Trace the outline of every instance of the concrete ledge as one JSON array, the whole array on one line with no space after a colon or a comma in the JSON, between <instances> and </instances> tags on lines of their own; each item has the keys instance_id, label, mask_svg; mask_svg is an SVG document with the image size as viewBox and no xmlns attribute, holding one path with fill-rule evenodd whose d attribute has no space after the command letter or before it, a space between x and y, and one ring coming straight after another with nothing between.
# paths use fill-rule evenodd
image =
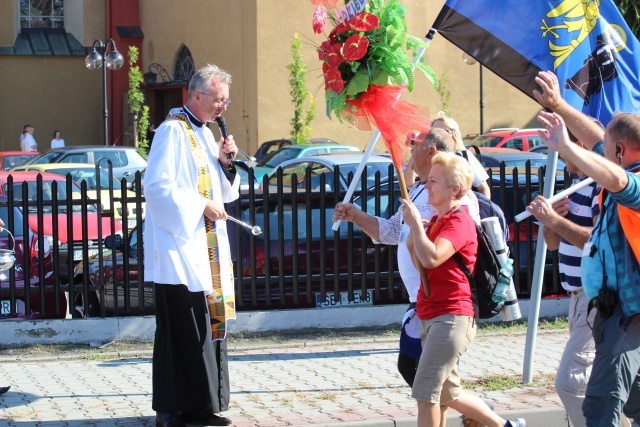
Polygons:
<instances>
[{"instance_id":1,"label":"concrete ledge","mask_svg":"<svg viewBox=\"0 0 640 427\"><path fill-rule=\"evenodd\" d=\"M155 316L137 317L76 319L26 321L6 320L0 322L2 333L2 344L9 345L54 344L73 343L77 344L104 343L116 340L150 342L154 340L155 326ZM277 331L292 329L315 328L340 329L360 327L383 326L398 324L408 306L402 305L373 306L327 309L280 310L239 312L236 320L230 322L229 333ZM555 317L568 315L569 298L542 299L539 317ZM519 303L523 319L528 319L529 301L524 300ZM487 321L502 321L500 315Z\"/></svg>"}]
</instances>

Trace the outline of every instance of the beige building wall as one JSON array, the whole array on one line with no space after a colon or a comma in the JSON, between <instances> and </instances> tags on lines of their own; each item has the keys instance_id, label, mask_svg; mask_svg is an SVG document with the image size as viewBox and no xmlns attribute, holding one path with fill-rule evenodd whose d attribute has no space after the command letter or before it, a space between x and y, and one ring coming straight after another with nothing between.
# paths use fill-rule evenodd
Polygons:
<instances>
[{"instance_id":1,"label":"beige building wall","mask_svg":"<svg viewBox=\"0 0 640 427\"><path fill-rule=\"evenodd\" d=\"M184 0L179 2L167 0L140 0L141 27L144 34L141 60L143 73L151 63L160 63L173 78L176 57L183 44L190 50L197 68L211 61L232 74L231 98L233 103L226 114L229 131L244 150L252 154L262 141L289 136L293 107L289 93L289 73L286 67L291 61L291 44L294 33L299 33L303 44L302 54L308 68L307 85L317 102L317 115L313 125L312 136L331 138L343 143L364 147L373 133L358 131L325 116L324 88L320 62L315 49L325 38L313 35L311 24L313 6L310 0ZM0 61L0 149L16 148L23 123L34 124L39 145L48 144L53 129L60 128L68 144L97 143L102 142L101 89L101 72L87 72L81 58L62 58L1 56ZM447 87L451 93L449 105L464 134L479 132L479 65L466 65L462 60L462 52L437 34L426 54L426 60L439 76L447 70L449 77ZM539 109L535 102L486 70L484 74L484 128L538 126L534 117ZM105 0L67 0L67 14L83 17L67 28L85 47L105 37ZM444 1L404 0L410 34L423 38ZM423 75L417 72L414 92L405 96L406 100L429 107L433 115L443 107L440 98ZM0 46L12 46L14 41L14 0L0 2ZM375 148L385 151L380 141ZM118 46L122 53L126 53L126 46Z\"/></svg>"},{"instance_id":2,"label":"beige building wall","mask_svg":"<svg viewBox=\"0 0 640 427\"><path fill-rule=\"evenodd\" d=\"M21 57L0 57L0 140L0 151L20 150L19 139L24 124L32 124L35 128L35 137L40 151L49 147L55 129L60 129L65 142L70 145L91 144L102 144L102 74L98 72L90 72L84 67L84 57L46 57L25 56Z\"/></svg>"}]
</instances>

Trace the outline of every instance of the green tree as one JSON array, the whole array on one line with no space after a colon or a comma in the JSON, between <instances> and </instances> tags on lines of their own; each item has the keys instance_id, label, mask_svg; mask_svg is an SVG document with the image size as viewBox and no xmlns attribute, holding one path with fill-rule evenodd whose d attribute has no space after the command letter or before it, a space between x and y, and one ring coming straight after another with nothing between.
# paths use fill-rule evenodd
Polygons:
<instances>
[{"instance_id":1,"label":"green tree","mask_svg":"<svg viewBox=\"0 0 640 427\"><path fill-rule=\"evenodd\" d=\"M635 34L636 38L640 38L640 5L638 0L614 0L620 10L631 30Z\"/></svg>"},{"instance_id":2,"label":"green tree","mask_svg":"<svg viewBox=\"0 0 640 427\"><path fill-rule=\"evenodd\" d=\"M290 77L289 81L291 89L290 93L294 107L294 115L291 121L291 130L290 135L294 144L301 144L305 143L309 140L311 133L311 124L315 117L315 102L312 94L307 90L306 83L306 76L307 68L300 53L301 42L296 32L292 44L292 54L293 62L286 67L290 72ZM305 110L304 108L307 98L309 99L309 108Z\"/></svg>"},{"instance_id":3,"label":"green tree","mask_svg":"<svg viewBox=\"0 0 640 427\"><path fill-rule=\"evenodd\" d=\"M449 116L451 116L452 110L450 106L451 96L451 91L448 86L449 80L449 71L445 70L437 80L437 84L435 87L436 91L439 95L441 102L442 106L441 110L445 112Z\"/></svg>"},{"instance_id":4,"label":"green tree","mask_svg":"<svg viewBox=\"0 0 640 427\"><path fill-rule=\"evenodd\" d=\"M144 104L144 93L139 89L143 81L143 75L137 63L139 58L139 53L138 48L134 46L129 46L128 55L130 69L128 74L129 80L128 103L130 111L134 116L134 145L140 154L146 158L148 150L149 143L147 139L147 133L149 126L149 107Z\"/></svg>"}]
</instances>

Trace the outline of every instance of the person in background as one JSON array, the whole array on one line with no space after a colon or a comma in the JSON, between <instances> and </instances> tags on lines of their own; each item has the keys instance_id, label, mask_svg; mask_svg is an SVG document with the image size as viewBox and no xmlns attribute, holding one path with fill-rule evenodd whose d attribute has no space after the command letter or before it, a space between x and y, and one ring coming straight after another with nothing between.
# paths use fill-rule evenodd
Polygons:
<instances>
[{"instance_id":1,"label":"person in background","mask_svg":"<svg viewBox=\"0 0 640 427\"><path fill-rule=\"evenodd\" d=\"M24 126L23 137L21 141L21 150L27 152L37 152L38 150L37 144L35 139L33 135L36 129L32 126L28 124Z\"/></svg>"},{"instance_id":2,"label":"person in background","mask_svg":"<svg viewBox=\"0 0 640 427\"><path fill-rule=\"evenodd\" d=\"M482 399L462 389L458 368L460 357L464 354L475 337L477 326L471 288L466 276L452 256L458 252L470 271L474 271L478 245L475 223L471 216L460 207L460 199L470 192L473 174L467 160L453 153L437 153L431 160L431 169L425 186L429 196L429 201L437 213L429 220L424 220L411 200L401 198L403 218L410 229L406 244L415 266L420 271L422 279L416 309L421 322L421 336L423 348L411 393L418 403L418 427L435 427L441 425L441 406L452 407L467 418L480 422L489 427L524 427L527 423L522 419L506 420L497 415Z\"/></svg>"},{"instance_id":3,"label":"person in background","mask_svg":"<svg viewBox=\"0 0 640 427\"><path fill-rule=\"evenodd\" d=\"M453 151L467 159L473 172L473 180L472 187L477 191L491 200L491 189L488 180L488 174L484 168L474 155L469 153L466 148L463 141L458 123L441 110L432 121L432 127L443 129L451 134L454 142Z\"/></svg>"},{"instance_id":4,"label":"person in background","mask_svg":"<svg viewBox=\"0 0 640 427\"><path fill-rule=\"evenodd\" d=\"M226 340L227 321L235 316L232 263L227 232L225 203L238 199L240 180L232 160L238 151L232 135L217 142L207 125L225 112L229 104L230 74L210 64L196 71L189 83L187 101L185 107L172 109L168 117L156 131L153 147L149 154L144 183L144 193L146 201L145 258L145 278L155 283L156 329L152 365L153 408L156 412L156 427L181 427L189 423L218 426L230 425L232 420L216 414L229 409L230 387Z\"/></svg>"},{"instance_id":5,"label":"person in background","mask_svg":"<svg viewBox=\"0 0 640 427\"><path fill-rule=\"evenodd\" d=\"M59 130L55 130L53 134L53 138L51 141L51 147L52 149L57 148L61 148L65 146L65 144L64 139L61 138L61 134Z\"/></svg>"}]
</instances>

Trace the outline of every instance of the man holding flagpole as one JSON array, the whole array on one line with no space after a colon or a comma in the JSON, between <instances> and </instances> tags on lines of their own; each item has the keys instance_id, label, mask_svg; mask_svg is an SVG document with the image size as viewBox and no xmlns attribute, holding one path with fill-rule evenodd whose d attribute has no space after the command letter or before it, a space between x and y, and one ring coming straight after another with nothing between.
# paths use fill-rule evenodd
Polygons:
<instances>
[{"instance_id":1,"label":"man holding flagpole","mask_svg":"<svg viewBox=\"0 0 640 427\"><path fill-rule=\"evenodd\" d=\"M635 420L640 419L640 318L640 274L638 264L640 257L640 174L640 115L632 113L616 113L606 128L602 140L596 141L603 133L588 117L571 106L559 96L558 81L552 73L541 73L536 80L543 90L534 94L540 103L555 112L541 112L537 118L549 131L549 137L542 136L549 148L556 151L601 185L604 189L599 197L601 212L590 239L583 248L581 265L583 289L587 297L598 310L592 327L596 353L582 408L588 426L620 426L622 413ZM569 142L565 124L585 143L585 149Z\"/></svg>"},{"instance_id":2,"label":"man holding flagpole","mask_svg":"<svg viewBox=\"0 0 640 427\"><path fill-rule=\"evenodd\" d=\"M230 103L229 97L230 75L214 65L207 65L196 72L190 80L186 106L171 110L167 118L156 131L148 160L144 189L147 206L147 218L145 234L145 278L154 282L156 303L156 329L153 357L153 408L156 412L156 427L182 427L187 422L202 425L224 426L232 424L230 420L215 414L228 409L230 394L228 364L225 336L227 319L235 318L232 266L226 224L225 204L238 198L239 180L232 159L238 151L231 134L217 142L206 124L222 115Z\"/></svg>"}]
</instances>

